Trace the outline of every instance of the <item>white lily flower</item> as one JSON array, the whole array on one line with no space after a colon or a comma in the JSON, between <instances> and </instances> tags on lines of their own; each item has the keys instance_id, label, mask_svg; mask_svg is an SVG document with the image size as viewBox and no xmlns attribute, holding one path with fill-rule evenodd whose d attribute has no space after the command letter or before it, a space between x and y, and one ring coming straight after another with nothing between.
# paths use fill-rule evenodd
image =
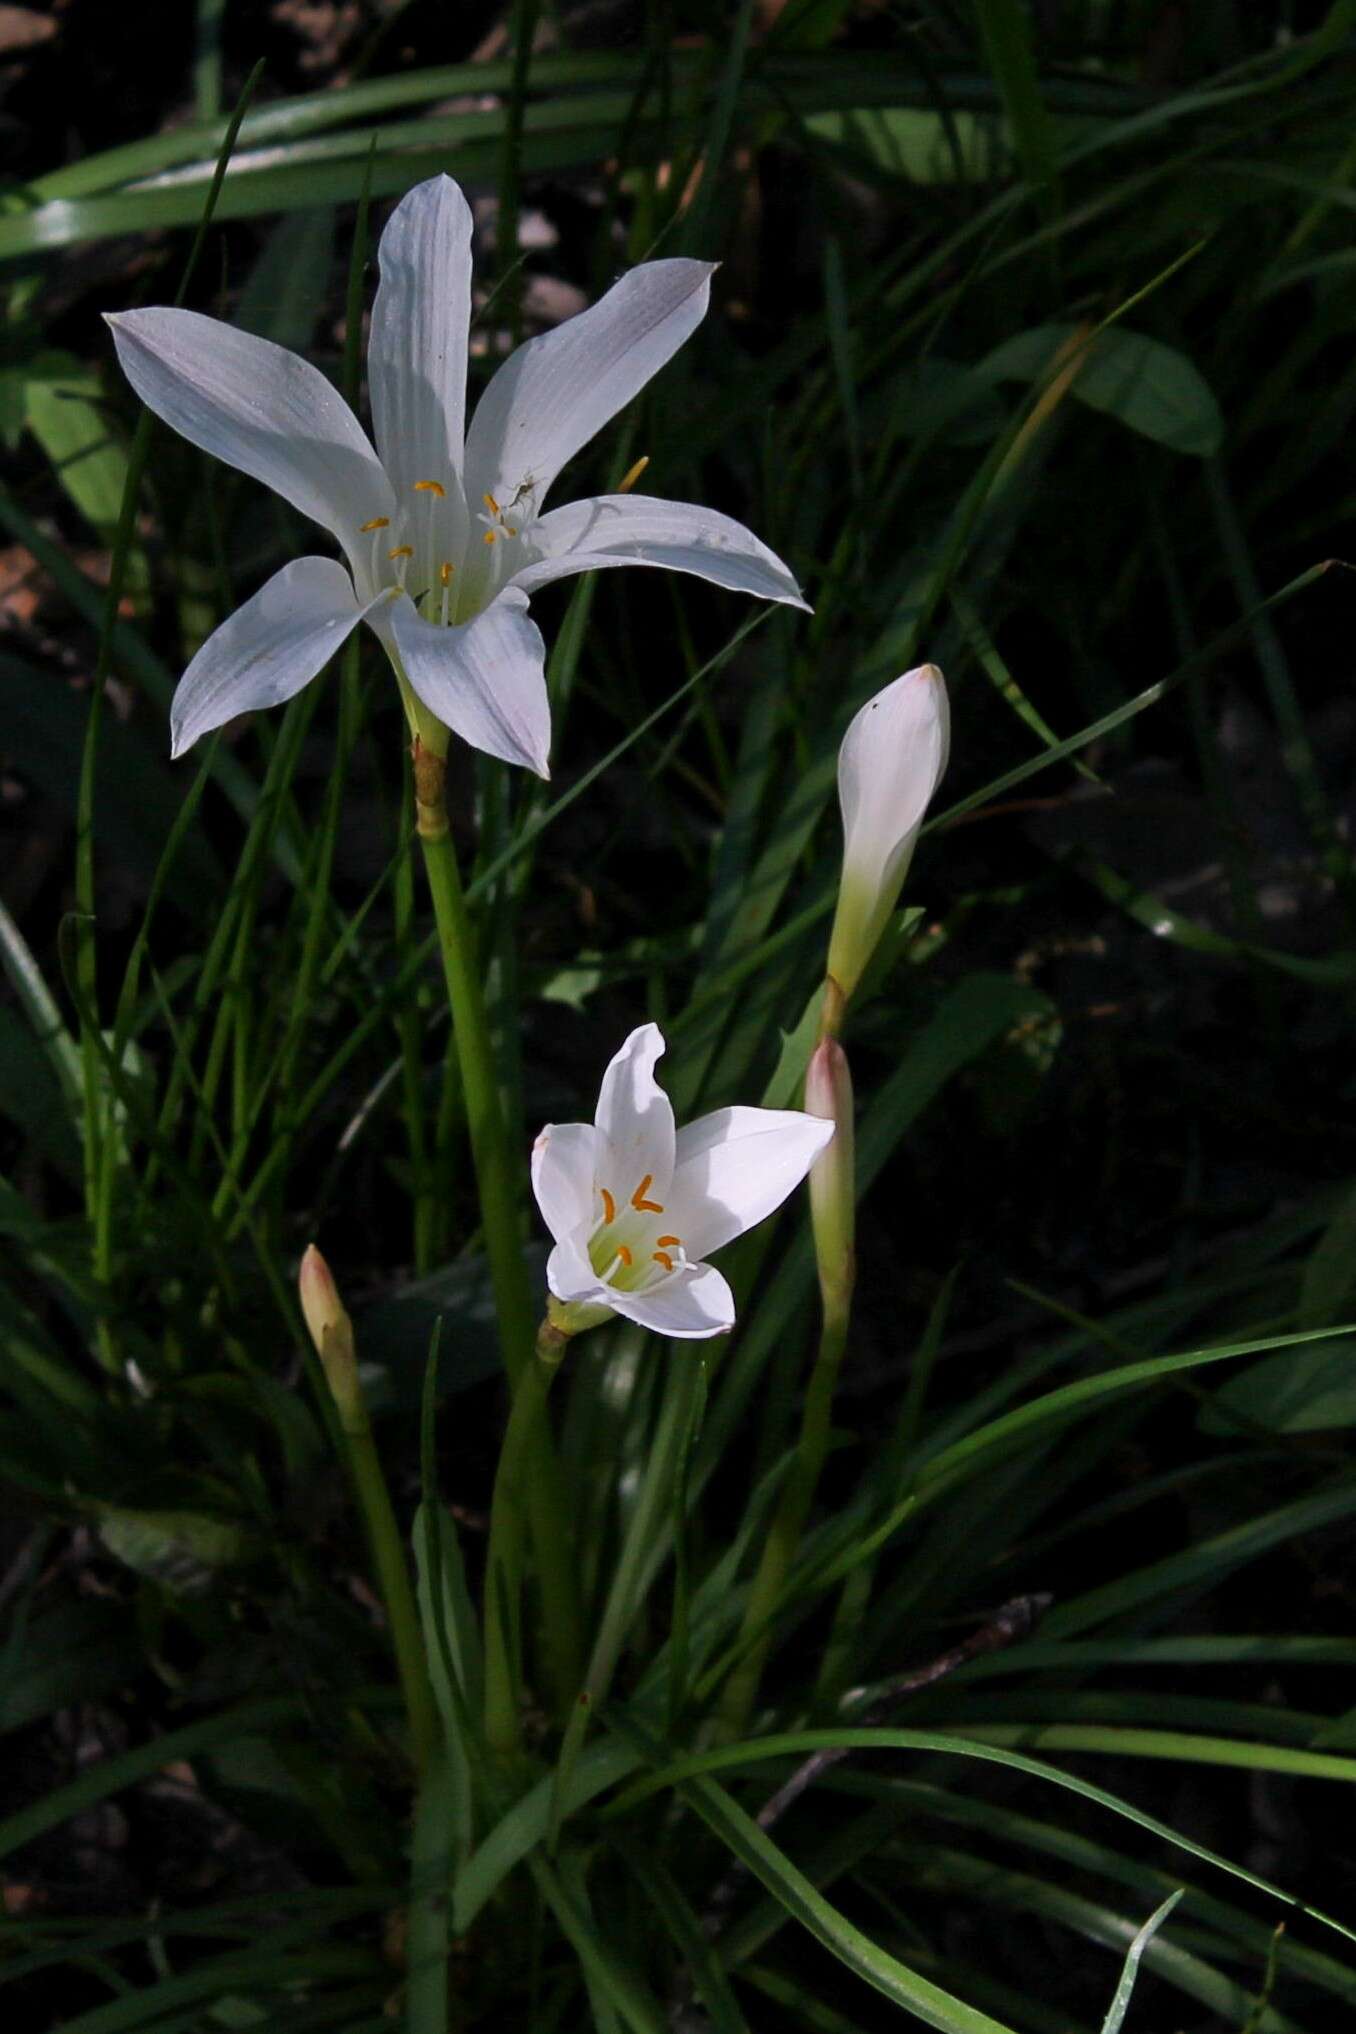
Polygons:
<instances>
[{"instance_id":1,"label":"white lily flower","mask_svg":"<svg viewBox=\"0 0 1356 2034\"><path fill-rule=\"evenodd\" d=\"M633 563L685 571L764 599L805 607L789 569L740 523L702 507L625 494L602 495L542 514L543 502L561 467L666 364L706 313L712 264L672 258L636 266L590 309L520 347L496 372L465 432L466 369L471 303L471 213L456 182L440 175L410 190L384 229L367 361L376 451L348 406L318 369L286 349L199 313L162 307L108 316L121 365L142 401L192 443L267 485L336 538L348 563L308 556L285 567L213 634L190 663L172 702L173 754L237 714L287 701L315 675L365 617L429 714L473 746L546 775L550 730L542 637L526 612L531 591L568 574Z\"/></svg>"},{"instance_id":2,"label":"white lily flower","mask_svg":"<svg viewBox=\"0 0 1356 2034\"><path fill-rule=\"evenodd\" d=\"M833 1125L802 1112L746 1107L721 1108L676 1132L672 1107L653 1074L666 1043L656 1025L650 1023L632 1032L603 1075L594 1124L553 1124L542 1131L532 1151L532 1183L539 1207L555 1242L546 1267L554 1324L573 1334L616 1313L666 1336L699 1339L730 1330L735 1318L733 1295L723 1275L703 1258L773 1213L800 1182L833 1133Z\"/></svg>"},{"instance_id":3,"label":"white lily flower","mask_svg":"<svg viewBox=\"0 0 1356 2034\"><path fill-rule=\"evenodd\" d=\"M838 783L845 839L842 875L828 958L828 972L845 999L850 996L877 945L899 897L926 810L946 767L949 750L949 704L942 673L929 663L905 673L867 702L850 723L839 750Z\"/></svg>"}]
</instances>

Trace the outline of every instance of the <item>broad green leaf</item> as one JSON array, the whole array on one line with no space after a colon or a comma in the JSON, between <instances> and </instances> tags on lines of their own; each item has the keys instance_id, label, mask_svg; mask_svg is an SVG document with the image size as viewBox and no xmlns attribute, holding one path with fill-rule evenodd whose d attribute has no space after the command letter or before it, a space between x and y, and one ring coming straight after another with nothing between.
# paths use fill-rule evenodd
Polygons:
<instances>
[{"instance_id":1,"label":"broad green leaf","mask_svg":"<svg viewBox=\"0 0 1356 2034\"><path fill-rule=\"evenodd\" d=\"M1144 334L1114 324L1089 340L1078 359L1069 392L1088 406L1114 417L1147 439L1200 459L1213 456L1223 445L1224 425L1218 402L1198 369L1182 352ZM991 378L1040 382L1050 371L1057 356L1077 338L1079 327L1065 324L1038 327L1011 338L983 361L976 372Z\"/></svg>"},{"instance_id":2,"label":"broad green leaf","mask_svg":"<svg viewBox=\"0 0 1356 2034\"><path fill-rule=\"evenodd\" d=\"M24 394L26 421L50 461L61 486L95 532L108 543L117 523L128 466L126 450L112 432L103 407L104 393L99 378L71 356L58 353L39 354L27 370Z\"/></svg>"},{"instance_id":3,"label":"broad green leaf","mask_svg":"<svg viewBox=\"0 0 1356 2034\"><path fill-rule=\"evenodd\" d=\"M159 1582L176 1595L197 1595L209 1588L217 1572L234 1567L249 1556L250 1544L247 1533L235 1522L198 1513L140 1511L103 1504L98 1509L98 1534L108 1551L139 1574Z\"/></svg>"},{"instance_id":4,"label":"broad green leaf","mask_svg":"<svg viewBox=\"0 0 1356 2034\"><path fill-rule=\"evenodd\" d=\"M1224 1384L1197 1417L1202 1432L1231 1433L1258 1427L1280 1433L1301 1433L1356 1425L1356 1338L1348 1336L1314 1343L1264 1359Z\"/></svg>"}]
</instances>

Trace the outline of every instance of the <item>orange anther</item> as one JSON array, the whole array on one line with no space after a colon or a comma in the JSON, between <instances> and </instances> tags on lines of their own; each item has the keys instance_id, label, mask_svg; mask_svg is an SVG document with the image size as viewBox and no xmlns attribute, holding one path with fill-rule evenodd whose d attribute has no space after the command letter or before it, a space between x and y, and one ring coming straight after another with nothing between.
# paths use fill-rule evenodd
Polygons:
<instances>
[{"instance_id":1,"label":"orange anther","mask_svg":"<svg viewBox=\"0 0 1356 2034\"><path fill-rule=\"evenodd\" d=\"M633 1263L632 1253L627 1246L619 1245L617 1249L617 1255L625 1266L629 1268Z\"/></svg>"},{"instance_id":2,"label":"orange anther","mask_svg":"<svg viewBox=\"0 0 1356 2034\"><path fill-rule=\"evenodd\" d=\"M360 525L360 533L367 533L388 527L391 519L384 517L376 517Z\"/></svg>"},{"instance_id":3,"label":"orange anther","mask_svg":"<svg viewBox=\"0 0 1356 2034\"><path fill-rule=\"evenodd\" d=\"M665 1235L655 1238L658 1247L681 1247L681 1238L671 1235Z\"/></svg>"},{"instance_id":4,"label":"orange anther","mask_svg":"<svg viewBox=\"0 0 1356 2034\"><path fill-rule=\"evenodd\" d=\"M413 546L397 546L388 552L388 559L393 560L411 557L413 553Z\"/></svg>"},{"instance_id":5,"label":"orange anther","mask_svg":"<svg viewBox=\"0 0 1356 2034\"><path fill-rule=\"evenodd\" d=\"M675 1268L673 1258L665 1250L656 1250L653 1254L653 1260L659 1262L667 1271L672 1272Z\"/></svg>"},{"instance_id":6,"label":"orange anther","mask_svg":"<svg viewBox=\"0 0 1356 2034\"><path fill-rule=\"evenodd\" d=\"M653 1175L645 1175L632 1197L631 1204L637 1211L665 1212L662 1204L645 1199L645 1195L652 1182Z\"/></svg>"},{"instance_id":7,"label":"orange anther","mask_svg":"<svg viewBox=\"0 0 1356 2034\"><path fill-rule=\"evenodd\" d=\"M446 491L442 484L434 480L422 480L412 484L415 492L428 492L440 499L445 498Z\"/></svg>"},{"instance_id":8,"label":"orange anther","mask_svg":"<svg viewBox=\"0 0 1356 2034\"><path fill-rule=\"evenodd\" d=\"M496 532L492 530L487 530L484 534L483 540L486 545L493 545L496 540Z\"/></svg>"},{"instance_id":9,"label":"orange anther","mask_svg":"<svg viewBox=\"0 0 1356 2034\"><path fill-rule=\"evenodd\" d=\"M441 585L447 586L453 576L455 568L451 562L445 562L441 565L439 574Z\"/></svg>"},{"instance_id":10,"label":"orange anther","mask_svg":"<svg viewBox=\"0 0 1356 2034\"><path fill-rule=\"evenodd\" d=\"M485 504L490 513L497 517L501 514L500 506L491 493L485 492L482 497Z\"/></svg>"},{"instance_id":11,"label":"orange anther","mask_svg":"<svg viewBox=\"0 0 1356 2034\"><path fill-rule=\"evenodd\" d=\"M616 1207L614 1197L606 1188L600 1187L599 1191L603 1200L606 1224L610 1225L616 1220Z\"/></svg>"}]
</instances>

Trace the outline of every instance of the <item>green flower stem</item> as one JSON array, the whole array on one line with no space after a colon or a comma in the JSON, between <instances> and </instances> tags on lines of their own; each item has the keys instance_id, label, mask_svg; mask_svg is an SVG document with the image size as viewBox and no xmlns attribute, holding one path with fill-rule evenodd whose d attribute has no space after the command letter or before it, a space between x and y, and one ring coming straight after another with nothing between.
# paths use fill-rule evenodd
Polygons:
<instances>
[{"instance_id":1,"label":"green flower stem","mask_svg":"<svg viewBox=\"0 0 1356 2034\"><path fill-rule=\"evenodd\" d=\"M530 1289L524 1266L515 1172L506 1136L475 945L446 814L444 760L417 737L414 746L416 820L439 934L505 1367L515 1392L523 1378L533 1375L534 1325ZM561 1474L547 1428L538 1422L529 1438L528 1508L533 1550L540 1575L545 1666L553 1696L563 1712L576 1693L581 1670L580 1613Z\"/></svg>"},{"instance_id":2,"label":"green flower stem","mask_svg":"<svg viewBox=\"0 0 1356 2034\"><path fill-rule=\"evenodd\" d=\"M385 1606L409 1725L416 1766L421 1776L426 1772L439 1743L439 1724L427 1673L421 1630L401 1535L375 1445L359 1378L350 1334L326 1332L319 1354L338 1414L354 1486L367 1530L381 1595Z\"/></svg>"},{"instance_id":3,"label":"green flower stem","mask_svg":"<svg viewBox=\"0 0 1356 2034\"><path fill-rule=\"evenodd\" d=\"M568 1335L544 1321L536 1338L535 1353L515 1384L512 1407L500 1454L493 1491L485 1591L485 1736L492 1750L508 1759L519 1747L520 1673L520 1610L525 1530L548 1392L568 1343Z\"/></svg>"},{"instance_id":4,"label":"green flower stem","mask_svg":"<svg viewBox=\"0 0 1356 2034\"><path fill-rule=\"evenodd\" d=\"M848 1332L855 1279L855 1179L853 1090L847 1058L836 1036L843 1010L837 983L831 974L827 981L820 1039L810 1058L805 1077L805 1107L813 1115L834 1124L834 1137L816 1159L808 1181L821 1305L822 1327L818 1352L805 1397L796 1453L773 1518L742 1620L738 1661L727 1683L721 1706L722 1722L734 1737L747 1727L773 1637L773 1622L807 1521L830 1442L833 1398Z\"/></svg>"},{"instance_id":5,"label":"green flower stem","mask_svg":"<svg viewBox=\"0 0 1356 2034\"><path fill-rule=\"evenodd\" d=\"M833 1398L847 1335L850 1310L845 1306L825 1314L817 1356L806 1395L795 1458L772 1521L746 1605L740 1633L742 1657L729 1678L720 1707L721 1723L732 1739L742 1735L748 1723L772 1641L772 1622L807 1520L829 1444Z\"/></svg>"}]
</instances>

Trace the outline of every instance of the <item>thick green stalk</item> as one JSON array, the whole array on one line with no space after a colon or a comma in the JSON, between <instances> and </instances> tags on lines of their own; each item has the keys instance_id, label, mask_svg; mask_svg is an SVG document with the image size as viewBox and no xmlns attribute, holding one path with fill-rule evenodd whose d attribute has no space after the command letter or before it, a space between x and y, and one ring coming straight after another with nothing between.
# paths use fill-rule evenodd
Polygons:
<instances>
[{"instance_id":1,"label":"thick green stalk","mask_svg":"<svg viewBox=\"0 0 1356 2034\"><path fill-rule=\"evenodd\" d=\"M511 1411L498 1462L492 1500L485 1592L485 1736L493 1752L510 1758L519 1747L521 1627L521 1599L524 1548L534 1461L543 1426L547 1394L566 1348L568 1337L548 1322L543 1323L537 1335L534 1356L516 1382Z\"/></svg>"},{"instance_id":2,"label":"thick green stalk","mask_svg":"<svg viewBox=\"0 0 1356 2034\"><path fill-rule=\"evenodd\" d=\"M445 760L415 737L414 752L416 822L432 898L449 998L504 1363L514 1390L534 1363L535 1323L522 1249L517 1183L522 1168L512 1164L503 1118L473 932L463 892L445 804ZM563 1711L577 1692L581 1668L580 1615L560 1469L546 1426L538 1422L529 1440L531 1473L527 1480L529 1521L541 1585L545 1663L553 1697Z\"/></svg>"}]
</instances>

